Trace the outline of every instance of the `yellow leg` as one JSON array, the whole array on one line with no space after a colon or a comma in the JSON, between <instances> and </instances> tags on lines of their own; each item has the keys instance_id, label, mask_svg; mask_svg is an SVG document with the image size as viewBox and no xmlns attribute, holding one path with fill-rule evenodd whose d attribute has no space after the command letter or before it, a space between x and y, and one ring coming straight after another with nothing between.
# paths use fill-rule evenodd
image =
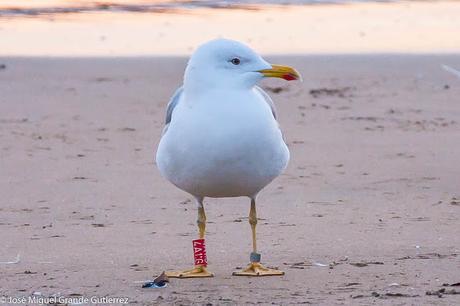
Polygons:
<instances>
[{"instance_id":1,"label":"yellow leg","mask_svg":"<svg viewBox=\"0 0 460 306\"><path fill-rule=\"evenodd\" d=\"M214 275L208 271L205 266L200 265L196 265L193 269L182 271L173 271L164 273L170 278L196 278L211 277ZM203 239L205 235L206 221L206 217L202 198L198 198L197 201L199 206L198 209L198 216L197 223L199 230L199 239Z\"/></svg>"},{"instance_id":2,"label":"yellow leg","mask_svg":"<svg viewBox=\"0 0 460 306\"><path fill-rule=\"evenodd\" d=\"M257 217L255 199L251 199L251 205L249 217L249 224L250 222L252 232L253 250L250 257L250 264L244 270L232 272L234 276L275 276L284 275L284 272L276 269L272 269L264 267L260 262L260 255L257 251L256 234Z\"/></svg>"}]
</instances>

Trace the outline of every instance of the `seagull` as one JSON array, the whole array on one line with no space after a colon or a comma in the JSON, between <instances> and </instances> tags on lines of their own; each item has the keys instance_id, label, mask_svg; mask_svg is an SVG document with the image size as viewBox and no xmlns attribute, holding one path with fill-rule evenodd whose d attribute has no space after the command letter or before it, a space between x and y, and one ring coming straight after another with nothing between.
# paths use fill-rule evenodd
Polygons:
<instances>
[{"instance_id":1,"label":"seagull","mask_svg":"<svg viewBox=\"0 0 460 306\"><path fill-rule=\"evenodd\" d=\"M189 270L165 273L168 277L185 278L214 276L207 269L204 240L206 223L206 217L203 202L204 198L245 197L250 198L249 222L252 230L252 241L253 249L250 255L250 263L245 269L232 273L237 276L257 276L284 275L282 271L266 268L261 263L261 255L257 252L256 235L256 199L260 191L283 172L288 163L290 154L277 121L277 113L273 102L267 93L257 86L258 81L266 77L282 78L289 81L302 79L300 75L293 67L270 64L250 48L240 42L226 39L215 39L201 45L192 55L186 67L182 86L177 89L167 105L165 125L157 150L156 162L161 174L174 185L193 196L196 200L198 211L197 223L199 230L200 246L194 244L194 251L203 251L200 258L195 257L195 267Z\"/></svg>"}]
</instances>

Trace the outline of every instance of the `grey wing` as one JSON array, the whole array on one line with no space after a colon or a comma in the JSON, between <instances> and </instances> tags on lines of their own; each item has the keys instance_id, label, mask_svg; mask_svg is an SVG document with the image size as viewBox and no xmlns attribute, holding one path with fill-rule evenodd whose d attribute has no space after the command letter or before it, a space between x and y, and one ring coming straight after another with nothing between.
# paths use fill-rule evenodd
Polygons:
<instances>
[{"instance_id":1,"label":"grey wing","mask_svg":"<svg viewBox=\"0 0 460 306\"><path fill-rule=\"evenodd\" d=\"M276 107L273 101L269 95L261 88L259 86L255 86L256 90L262 95L266 103L270 106L274 119L277 121L277 112ZM283 133L282 132L280 128L280 130L281 134L284 141L286 144L286 140ZM279 123L278 126L279 128Z\"/></svg>"},{"instance_id":2,"label":"grey wing","mask_svg":"<svg viewBox=\"0 0 460 306\"><path fill-rule=\"evenodd\" d=\"M255 86L256 90L263 96L267 104L270 106L271 110L272 113L276 121L277 117L277 112L276 107L273 101L269 95L261 88L259 86Z\"/></svg>"},{"instance_id":3,"label":"grey wing","mask_svg":"<svg viewBox=\"0 0 460 306\"><path fill-rule=\"evenodd\" d=\"M172 119L172 115L175 107L176 107L180 100L181 95L183 91L183 86L180 86L175 92L168 103L166 112L165 121L165 125L162 134L163 135L166 133L170 123Z\"/></svg>"}]
</instances>

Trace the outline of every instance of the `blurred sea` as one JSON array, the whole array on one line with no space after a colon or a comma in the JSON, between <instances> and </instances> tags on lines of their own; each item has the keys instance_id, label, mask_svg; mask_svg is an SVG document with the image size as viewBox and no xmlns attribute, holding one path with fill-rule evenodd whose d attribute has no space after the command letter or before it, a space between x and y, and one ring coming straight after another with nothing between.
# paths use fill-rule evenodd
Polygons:
<instances>
[{"instance_id":1,"label":"blurred sea","mask_svg":"<svg viewBox=\"0 0 460 306\"><path fill-rule=\"evenodd\" d=\"M240 9L255 10L260 9L266 6L284 6L326 4L340 4L366 2L395 2L391 0L300 0L235 0L231 1L221 0L120 0L97 1L87 0L37 0L33 1L27 0L0 0L0 17L25 16L46 15L72 13L101 12L162 12L175 11L183 9L197 9L201 8L222 9Z\"/></svg>"}]
</instances>

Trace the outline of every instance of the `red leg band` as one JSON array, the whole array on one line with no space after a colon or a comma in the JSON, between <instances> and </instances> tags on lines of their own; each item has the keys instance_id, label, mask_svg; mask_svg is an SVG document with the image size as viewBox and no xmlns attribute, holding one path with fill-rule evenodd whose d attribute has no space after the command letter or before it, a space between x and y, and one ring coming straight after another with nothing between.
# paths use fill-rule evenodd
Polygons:
<instances>
[{"instance_id":1,"label":"red leg band","mask_svg":"<svg viewBox=\"0 0 460 306\"><path fill-rule=\"evenodd\" d=\"M197 239L192 241L193 245L194 257L194 262L195 266L202 266L206 267L207 265L207 259L206 252L205 239Z\"/></svg>"}]
</instances>

